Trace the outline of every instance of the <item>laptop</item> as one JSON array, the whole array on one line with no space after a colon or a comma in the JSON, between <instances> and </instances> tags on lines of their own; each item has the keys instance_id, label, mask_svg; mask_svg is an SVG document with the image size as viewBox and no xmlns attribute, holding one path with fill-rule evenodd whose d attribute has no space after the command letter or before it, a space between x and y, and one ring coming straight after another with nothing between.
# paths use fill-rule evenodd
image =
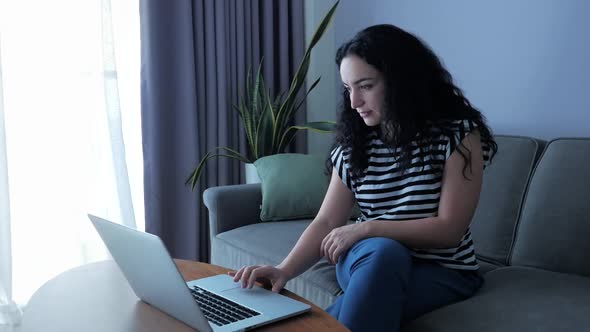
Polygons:
<instances>
[{"instance_id":1,"label":"laptop","mask_svg":"<svg viewBox=\"0 0 590 332\"><path fill-rule=\"evenodd\" d=\"M234 282L232 277L224 274L185 282L160 238L154 235L111 222L92 215L88 215L94 226L135 293L140 299L192 327L200 331L243 331L303 313L312 308L308 305L258 286L249 289L241 287L241 283Z\"/></svg>"}]
</instances>

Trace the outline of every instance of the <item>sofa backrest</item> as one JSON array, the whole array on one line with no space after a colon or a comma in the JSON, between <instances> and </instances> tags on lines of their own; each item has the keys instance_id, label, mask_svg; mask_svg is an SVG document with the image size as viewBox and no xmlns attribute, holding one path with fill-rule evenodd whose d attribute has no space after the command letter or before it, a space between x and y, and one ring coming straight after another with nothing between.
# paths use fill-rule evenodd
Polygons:
<instances>
[{"instance_id":1,"label":"sofa backrest","mask_svg":"<svg viewBox=\"0 0 590 332\"><path fill-rule=\"evenodd\" d=\"M482 190L479 203L471 225L471 229L478 257L483 260L497 265L507 265L509 253L514 236L515 227L528 182L536 161L542 150L543 141L525 137L497 135L495 139L498 145L498 152L484 172Z\"/></svg>"},{"instance_id":2,"label":"sofa backrest","mask_svg":"<svg viewBox=\"0 0 590 332\"><path fill-rule=\"evenodd\" d=\"M590 138L570 139L560 139L552 140L547 146L533 174L525 199L509 263L515 265L538 267L553 271L590 276L590 260L588 256L590 252Z\"/></svg>"}]
</instances>

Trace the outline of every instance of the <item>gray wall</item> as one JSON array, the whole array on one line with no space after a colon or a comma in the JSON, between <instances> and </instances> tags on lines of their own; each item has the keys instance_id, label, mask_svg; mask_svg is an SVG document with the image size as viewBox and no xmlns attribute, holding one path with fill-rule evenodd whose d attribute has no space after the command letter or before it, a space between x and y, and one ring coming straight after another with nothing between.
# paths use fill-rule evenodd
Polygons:
<instances>
[{"instance_id":1,"label":"gray wall","mask_svg":"<svg viewBox=\"0 0 590 332\"><path fill-rule=\"evenodd\" d=\"M472 103L483 112L496 134L526 135L546 139L562 136L590 136L590 19L590 0L497 0L493 1L473 0L342 0L332 23L334 38L321 41L325 47L312 55L315 61L325 63L321 68L332 66L336 48L360 29L377 23L392 23L422 38L439 56ZM337 96L336 87L318 96L323 101L313 100L308 101L309 117L335 118ZM323 1L306 9L316 11L315 17L307 17L308 21L318 20L333 1ZM310 152L316 151L320 145L310 136Z\"/></svg>"}]
</instances>

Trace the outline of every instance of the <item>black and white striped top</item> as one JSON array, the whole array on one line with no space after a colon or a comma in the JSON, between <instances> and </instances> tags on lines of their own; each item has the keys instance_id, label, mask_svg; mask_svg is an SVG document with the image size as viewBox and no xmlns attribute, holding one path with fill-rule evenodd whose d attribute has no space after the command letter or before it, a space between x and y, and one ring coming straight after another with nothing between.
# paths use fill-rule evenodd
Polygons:
<instances>
[{"instance_id":1,"label":"black and white striped top","mask_svg":"<svg viewBox=\"0 0 590 332\"><path fill-rule=\"evenodd\" d=\"M454 136L448 136L438 132L431 146L422 146L422 154L418 147L412 152L411 164L403 175L399 169L399 163L395 161L399 156L400 149L395 151L385 146L376 131L370 132L367 154L369 161L367 170L362 177L351 177L348 151L339 146L331 151L331 160L341 179L354 194L362 213L358 222L374 220L410 220L437 216L441 190L442 175L445 162L463 139L467 135L476 128L476 124L468 120L448 122L448 128L452 130ZM479 267L476 259L474 246L469 227L457 247L441 249L425 249L411 248L414 257L431 259L448 268L467 270L477 270ZM489 161L490 148L482 141L482 149L485 167Z\"/></svg>"}]
</instances>

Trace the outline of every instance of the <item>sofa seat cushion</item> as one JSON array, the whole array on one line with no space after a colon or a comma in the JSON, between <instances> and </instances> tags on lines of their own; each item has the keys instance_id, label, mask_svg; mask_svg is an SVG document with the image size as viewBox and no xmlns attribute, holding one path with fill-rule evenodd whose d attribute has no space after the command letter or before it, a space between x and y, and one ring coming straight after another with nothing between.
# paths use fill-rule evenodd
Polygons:
<instances>
[{"instance_id":1,"label":"sofa seat cushion","mask_svg":"<svg viewBox=\"0 0 590 332\"><path fill-rule=\"evenodd\" d=\"M245 265L277 265L287 256L311 220L296 220L292 221L267 222L248 225L219 234L211 240L211 263L232 269L238 269ZM289 281L285 288L305 298L324 309L334 302L341 291L337 282L334 266L322 259L313 267L298 277Z\"/></svg>"},{"instance_id":2,"label":"sofa seat cushion","mask_svg":"<svg viewBox=\"0 0 590 332\"><path fill-rule=\"evenodd\" d=\"M587 330L590 326L590 278L525 267L501 267L486 274L484 286L472 298L434 311L406 325L403 332L424 331L476 331L481 332L490 331L552 331L578 331Z\"/></svg>"},{"instance_id":3,"label":"sofa seat cushion","mask_svg":"<svg viewBox=\"0 0 590 332\"><path fill-rule=\"evenodd\" d=\"M504 266L498 265L496 264L498 263L492 263L488 262L483 259L478 257L478 264L480 268L479 271L480 274L484 275L489 272L493 270L497 269Z\"/></svg>"}]
</instances>

